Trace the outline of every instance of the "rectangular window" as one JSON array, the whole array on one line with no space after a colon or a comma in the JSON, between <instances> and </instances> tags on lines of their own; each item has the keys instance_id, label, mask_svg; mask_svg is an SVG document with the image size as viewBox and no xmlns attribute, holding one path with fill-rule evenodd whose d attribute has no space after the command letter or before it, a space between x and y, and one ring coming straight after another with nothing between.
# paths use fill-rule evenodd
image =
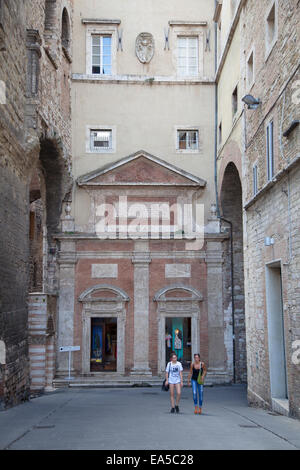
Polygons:
<instances>
[{"instance_id":1,"label":"rectangular window","mask_svg":"<svg viewBox=\"0 0 300 470\"><path fill-rule=\"evenodd\" d=\"M112 130L106 130L108 129L103 130L99 129L100 130L91 130L91 150L94 151L103 151L112 149Z\"/></svg>"},{"instance_id":2,"label":"rectangular window","mask_svg":"<svg viewBox=\"0 0 300 470\"><path fill-rule=\"evenodd\" d=\"M247 85L249 89L252 85L254 81L254 56L253 51L252 51L247 62Z\"/></svg>"},{"instance_id":3,"label":"rectangular window","mask_svg":"<svg viewBox=\"0 0 300 470\"><path fill-rule=\"evenodd\" d=\"M272 120L268 125L267 128L267 170L268 180L271 181L274 175L274 125Z\"/></svg>"},{"instance_id":4,"label":"rectangular window","mask_svg":"<svg viewBox=\"0 0 300 470\"><path fill-rule=\"evenodd\" d=\"M265 39L266 55L265 59L266 61L270 54L277 39L278 31L278 21L277 4L277 0L275 0L265 19Z\"/></svg>"},{"instance_id":5,"label":"rectangular window","mask_svg":"<svg viewBox=\"0 0 300 470\"><path fill-rule=\"evenodd\" d=\"M270 12L267 18L267 42L269 46L272 44L275 38L275 13L276 15L275 8L275 4L274 4L270 11Z\"/></svg>"},{"instance_id":6,"label":"rectangular window","mask_svg":"<svg viewBox=\"0 0 300 470\"><path fill-rule=\"evenodd\" d=\"M220 122L218 130L218 142L220 146L222 142L222 123Z\"/></svg>"},{"instance_id":7,"label":"rectangular window","mask_svg":"<svg viewBox=\"0 0 300 470\"><path fill-rule=\"evenodd\" d=\"M179 130L177 133L177 149L180 150L198 150L199 147L198 130Z\"/></svg>"},{"instance_id":8,"label":"rectangular window","mask_svg":"<svg viewBox=\"0 0 300 470\"><path fill-rule=\"evenodd\" d=\"M238 86L236 86L233 92L232 97L232 108L233 118L234 118L237 112L238 108Z\"/></svg>"},{"instance_id":9,"label":"rectangular window","mask_svg":"<svg viewBox=\"0 0 300 470\"><path fill-rule=\"evenodd\" d=\"M256 195L258 191L258 169L257 164L254 164L253 167L253 194Z\"/></svg>"},{"instance_id":10,"label":"rectangular window","mask_svg":"<svg viewBox=\"0 0 300 470\"><path fill-rule=\"evenodd\" d=\"M112 39L111 35L92 35L92 74L108 75L112 75Z\"/></svg>"},{"instance_id":11,"label":"rectangular window","mask_svg":"<svg viewBox=\"0 0 300 470\"><path fill-rule=\"evenodd\" d=\"M180 76L194 76L198 74L199 67L198 60L198 37L177 37L177 71Z\"/></svg>"}]
</instances>

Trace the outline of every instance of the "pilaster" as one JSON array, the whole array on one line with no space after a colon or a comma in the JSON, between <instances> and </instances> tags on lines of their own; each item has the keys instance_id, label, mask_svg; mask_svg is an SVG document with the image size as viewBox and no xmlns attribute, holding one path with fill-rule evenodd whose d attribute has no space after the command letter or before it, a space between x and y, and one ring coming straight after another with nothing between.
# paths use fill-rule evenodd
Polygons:
<instances>
[{"instance_id":1,"label":"pilaster","mask_svg":"<svg viewBox=\"0 0 300 470\"><path fill-rule=\"evenodd\" d=\"M137 241L135 244L135 250L132 258L132 262L134 266L134 365L131 374L134 375L151 375L151 371L149 365L149 266L151 260L148 241Z\"/></svg>"}]
</instances>

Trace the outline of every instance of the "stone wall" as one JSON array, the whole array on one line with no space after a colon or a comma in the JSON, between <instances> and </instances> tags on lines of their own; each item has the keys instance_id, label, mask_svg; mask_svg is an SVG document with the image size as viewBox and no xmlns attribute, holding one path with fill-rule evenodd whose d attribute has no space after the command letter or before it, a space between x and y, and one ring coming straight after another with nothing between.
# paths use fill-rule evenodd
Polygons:
<instances>
[{"instance_id":1,"label":"stone wall","mask_svg":"<svg viewBox=\"0 0 300 470\"><path fill-rule=\"evenodd\" d=\"M69 102L69 98L60 96L70 94L70 73L71 51L63 51L61 44L61 17L63 7L67 7L71 19L72 15L72 2L68 0L56 0L49 2L38 0L0 0L0 78L1 92L0 115L0 253L0 340L3 342L6 354L0 365L0 402L3 407L13 405L28 398L30 386L28 344L28 318L27 299L29 291L30 249L29 233L30 203L29 193L32 176L36 170L40 171L43 204L46 208L49 200L47 193L49 187L60 195L61 201L55 200L57 214L55 219L58 225L62 200L70 188L69 182L70 160L70 106L60 106L63 101ZM47 34L45 27L45 7L50 3L54 6L53 27L51 33ZM40 159L41 142L50 142L55 151ZM55 259L46 260L46 266L55 263ZM55 167L59 167L58 178L55 178ZM39 281L39 288L46 288ZM47 284L56 286L54 281Z\"/></svg>"},{"instance_id":2,"label":"stone wall","mask_svg":"<svg viewBox=\"0 0 300 470\"><path fill-rule=\"evenodd\" d=\"M300 4L296 1L247 1L242 14L244 27L242 48L247 56L249 51L254 47L254 83L250 91L252 95L261 100L261 104L257 110L245 110L246 116L244 129L246 140L243 187L245 208L245 269L248 372L249 402L268 407L274 406L274 396L271 389L270 368L271 353L269 341L269 325L267 308L268 288L266 281L266 271L271 264L276 262L281 269L284 325L289 411L291 415L300 417L299 384L299 365L292 362L293 342L299 339L299 262L300 258L298 225L299 221L299 177L300 171L298 161L300 148L299 125L286 138L282 135L289 127L293 120L299 118L299 103L296 93L299 88L299 32ZM268 182L267 168L266 127L272 119L274 124L274 178ZM266 45L266 19L274 2L275 8L275 39L269 51ZM258 193L254 196L252 170L254 162L258 169ZM273 237L274 245L266 246L265 237Z\"/></svg>"}]
</instances>

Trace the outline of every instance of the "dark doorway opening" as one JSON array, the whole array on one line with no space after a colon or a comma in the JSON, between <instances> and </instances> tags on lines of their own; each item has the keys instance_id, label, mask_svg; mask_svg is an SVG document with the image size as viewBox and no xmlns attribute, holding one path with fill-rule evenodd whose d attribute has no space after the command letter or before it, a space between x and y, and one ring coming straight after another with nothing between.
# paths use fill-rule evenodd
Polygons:
<instances>
[{"instance_id":1,"label":"dark doorway opening","mask_svg":"<svg viewBox=\"0 0 300 470\"><path fill-rule=\"evenodd\" d=\"M227 227L230 234L232 244L228 243L227 255L225 262L225 269L229 274L226 279L226 289L230 296L227 301L229 302L228 309L232 311L233 343L233 358L234 366L233 375L235 383L247 383L247 377L246 337L245 320L245 306L244 283L243 235L243 216L242 193L242 186L238 170L234 163L230 162L227 166L224 175L220 195L220 200L223 218L222 223ZM228 228L228 220L230 225Z\"/></svg>"},{"instance_id":2,"label":"dark doorway opening","mask_svg":"<svg viewBox=\"0 0 300 470\"><path fill-rule=\"evenodd\" d=\"M90 368L91 372L104 372L102 371L115 372L117 369L117 318L93 318L91 322L91 349Z\"/></svg>"},{"instance_id":3,"label":"dark doorway opening","mask_svg":"<svg viewBox=\"0 0 300 470\"><path fill-rule=\"evenodd\" d=\"M165 336L166 344L166 363L170 362L170 356L172 352L177 353L178 361L182 363L184 369L186 370L190 368L192 351L191 334L191 318L177 317L172 317L170 318L166 318Z\"/></svg>"}]
</instances>

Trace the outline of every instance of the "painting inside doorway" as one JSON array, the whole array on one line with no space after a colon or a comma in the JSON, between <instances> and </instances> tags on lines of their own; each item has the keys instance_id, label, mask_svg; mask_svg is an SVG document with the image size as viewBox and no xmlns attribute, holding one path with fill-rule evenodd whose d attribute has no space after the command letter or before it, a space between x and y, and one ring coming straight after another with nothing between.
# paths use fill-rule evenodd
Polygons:
<instances>
[{"instance_id":1,"label":"painting inside doorway","mask_svg":"<svg viewBox=\"0 0 300 470\"><path fill-rule=\"evenodd\" d=\"M178 359L182 364L184 369L189 369L191 362L191 318L175 317L170 318L166 318L165 340L166 342L166 363L169 362L171 353L174 351L177 355Z\"/></svg>"},{"instance_id":2,"label":"painting inside doorway","mask_svg":"<svg viewBox=\"0 0 300 470\"><path fill-rule=\"evenodd\" d=\"M117 318L92 318L91 325L91 349L90 368L91 372L100 372L104 371L113 372L117 370Z\"/></svg>"}]
</instances>

